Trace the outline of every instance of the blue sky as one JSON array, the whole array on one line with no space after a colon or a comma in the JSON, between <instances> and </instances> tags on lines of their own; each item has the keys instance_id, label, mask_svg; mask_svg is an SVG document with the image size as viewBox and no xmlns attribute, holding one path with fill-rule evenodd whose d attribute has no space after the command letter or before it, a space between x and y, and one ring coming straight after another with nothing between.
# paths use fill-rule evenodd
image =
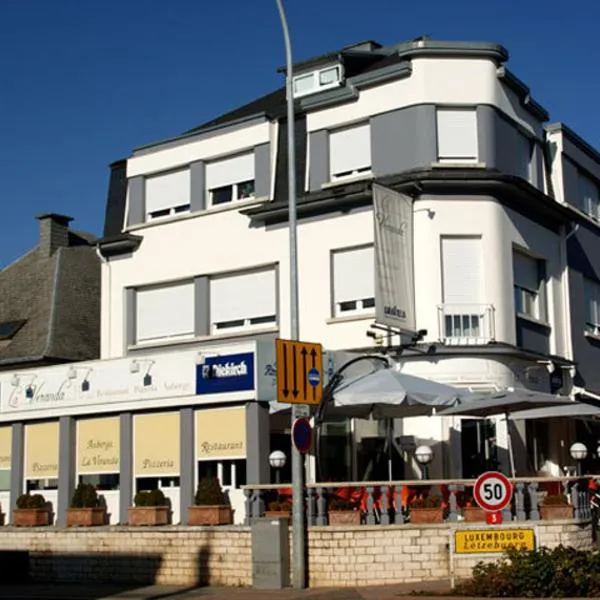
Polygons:
<instances>
[{"instance_id":1,"label":"blue sky","mask_svg":"<svg viewBox=\"0 0 600 600\"><path fill-rule=\"evenodd\" d=\"M7 265L37 242L37 213L52 211L74 216L74 227L98 234L102 231L109 162L127 155L136 146L182 132L283 84L276 68L284 63L282 36L274 0L169 0L0 0L0 194L2 210L0 221L0 267ZM285 0L296 61L366 39L392 43L424 34L441 39L483 40L503 43L510 52L509 68L530 86L534 97L550 112L552 121L561 120L600 149L600 119L596 116L600 98L600 81L596 67L600 3L594 0L507 1L500 3L471 0L404 2L397 0Z\"/></svg>"}]
</instances>

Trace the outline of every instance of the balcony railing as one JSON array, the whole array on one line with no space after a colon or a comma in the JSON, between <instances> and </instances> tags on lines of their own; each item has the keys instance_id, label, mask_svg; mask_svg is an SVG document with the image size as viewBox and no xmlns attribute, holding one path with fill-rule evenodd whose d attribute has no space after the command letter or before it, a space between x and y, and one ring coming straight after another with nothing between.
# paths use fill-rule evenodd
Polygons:
<instances>
[{"instance_id":1,"label":"balcony railing","mask_svg":"<svg viewBox=\"0 0 600 600\"><path fill-rule=\"evenodd\" d=\"M438 306L438 320L439 340L448 345L478 345L487 343L495 340L495 307L490 304L443 304Z\"/></svg>"},{"instance_id":2,"label":"balcony railing","mask_svg":"<svg viewBox=\"0 0 600 600\"><path fill-rule=\"evenodd\" d=\"M443 522L457 522L468 520L465 509L476 506L473 497L474 480L418 480L414 481L328 483L307 484L305 491L306 522L311 526L325 526L329 524L329 508L331 500L345 500L348 509L360 514L360 523L368 525L386 525L411 523L411 515L416 499L434 495L440 499ZM581 477L518 478L512 479L514 492L510 504L502 513L504 522L537 521L541 519L541 510L546 496L564 495L567 499L571 519L588 521L591 517L591 499L590 482L594 481L596 486L600 487L598 476ZM245 525L249 524L262 517L273 501L291 503L291 485L286 484L274 485L244 485L245 501Z\"/></svg>"}]
</instances>

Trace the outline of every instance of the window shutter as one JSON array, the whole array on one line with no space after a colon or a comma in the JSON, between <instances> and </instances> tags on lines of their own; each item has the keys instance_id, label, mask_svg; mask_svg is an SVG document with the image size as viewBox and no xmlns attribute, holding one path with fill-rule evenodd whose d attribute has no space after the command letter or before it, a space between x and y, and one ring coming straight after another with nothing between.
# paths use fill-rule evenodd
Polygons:
<instances>
[{"instance_id":1,"label":"window shutter","mask_svg":"<svg viewBox=\"0 0 600 600\"><path fill-rule=\"evenodd\" d=\"M254 152L250 152L245 154L227 158L212 162L206 164L206 185L208 190L255 179L255 167Z\"/></svg>"},{"instance_id":2,"label":"window shutter","mask_svg":"<svg viewBox=\"0 0 600 600\"><path fill-rule=\"evenodd\" d=\"M137 342L176 337L192 336L194 332L194 286L192 282L187 283L138 290L136 296Z\"/></svg>"},{"instance_id":3,"label":"window shutter","mask_svg":"<svg viewBox=\"0 0 600 600\"><path fill-rule=\"evenodd\" d=\"M146 214L150 214L160 210L168 209L173 207L189 205L191 196L190 169L186 169L154 176L146 178L145 203Z\"/></svg>"},{"instance_id":4,"label":"window shutter","mask_svg":"<svg viewBox=\"0 0 600 600\"><path fill-rule=\"evenodd\" d=\"M538 292L540 280L537 260L520 252L514 252L513 257L514 279L514 284L533 292Z\"/></svg>"},{"instance_id":5,"label":"window shutter","mask_svg":"<svg viewBox=\"0 0 600 600\"><path fill-rule=\"evenodd\" d=\"M476 111L472 109L437 109L437 129L438 157L442 159L477 160L478 155Z\"/></svg>"},{"instance_id":6,"label":"window shutter","mask_svg":"<svg viewBox=\"0 0 600 600\"><path fill-rule=\"evenodd\" d=\"M329 137L330 143L330 171L333 176L341 174L371 167L371 150L370 127L367 122L366 124L331 132Z\"/></svg>"},{"instance_id":7,"label":"window shutter","mask_svg":"<svg viewBox=\"0 0 600 600\"><path fill-rule=\"evenodd\" d=\"M374 298L374 250L372 246L364 248L336 251L333 254L334 286L334 303L359 300L367 298Z\"/></svg>"},{"instance_id":8,"label":"window shutter","mask_svg":"<svg viewBox=\"0 0 600 600\"><path fill-rule=\"evenodd\" d=\"M276 315L276 278L274 269L214 278L210 281L210 307L212 324L254 318L264 316Z\"/></svg>"},{"instance_id":9,"label":"window shutter","mask_svg":"<svg viewBox=\"0 0 600 600\"><path fill-rule=\"evenodd\" d=\"M443 289L444 304L482 304L482 251L480 238L463 238L443 237L442 243Z\"/></svg>"}]
</instances>

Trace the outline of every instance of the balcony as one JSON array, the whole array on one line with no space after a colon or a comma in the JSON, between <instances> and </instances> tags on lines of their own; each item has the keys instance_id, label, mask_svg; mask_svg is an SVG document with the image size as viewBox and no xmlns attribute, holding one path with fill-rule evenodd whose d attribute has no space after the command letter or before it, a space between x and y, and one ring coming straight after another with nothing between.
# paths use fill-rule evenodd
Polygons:
<instances>
[{"instance_id":1,"label":"balcony","mask_svg":"<svg viewBox=\"0 0 600 600\"><path fill-rule=\"evenodd\" d=\"M444 344L460 346L485 344L495 340L495 307L490 304L440 304L438 308L438 326L439 338Z\"/></svg>"}]
</instances>

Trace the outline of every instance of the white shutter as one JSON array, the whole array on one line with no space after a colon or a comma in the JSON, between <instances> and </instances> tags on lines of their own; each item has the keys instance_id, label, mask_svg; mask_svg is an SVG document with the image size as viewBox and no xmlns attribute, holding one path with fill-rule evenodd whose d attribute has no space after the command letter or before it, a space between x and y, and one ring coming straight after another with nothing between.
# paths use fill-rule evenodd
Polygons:
<instances>
[{"instance_id":1,"label":"white shutter","mask_svg":"<svg viewBox=\"0 0 600 600\"><path fill-rule=\"evenodd\" d=\"M443 289L443 303L456 305L467 304L473 304L477 305L482 303L482 251L480 238L465 238L443 237L442 243Z\"/></svg>"},{"instance_id":2,"label":"white shutter","mask_svg":"<svg viewBox=\"0 0 600 600\"><path fill-rule=\"evenodd\" d=\"M236 156L208 163L206 166L206 185L208 190L255 179L254 158L254 152Z\"/></svg>"},{"instance_id":3,"label":"white shutter","mask_svg":"<svg viewBox=\"0 0 600 600\"><path fill-rule=\"evenodd\" d=\"M447 109L439 108L437 112L437 132L438 154L439 159L477 160L478 155L476 111L472 109Z\"/></svg>"},{"instance_id":4,"label":"white shutter","mask_svg":"<svg viewBox=\"0 0 600 600\"><path fill-rule=\"evenodd\" d=\"M372 246L364 248L339 251L333 252L334 290L334 299L335 303L360 300L368 298L374 298L374 250Z\"/></svg>"},{"instance_id":5,"label":"white shutter","mask_svg":"<svg viewBox=\"0 0 600 600\"><path fill-rule=\"evenodd\" d=\"M149 214L157 211L179 206L190 204L190 173L189 169L185 169L177 171L153 176L146 179L145 197L146 213Z\"/></svg>"},{"instance_id":6,"label":"white shutter","mask_svg":"<svg viewBox=\"0 0 600 600\"><path fill-rule=\"evenodd\" d=\"M538 292L540 285L539 269L537 260L529 256L519 252L513 252L514 284L533 292Z\"/></svg>"},{"instance_id":7,"label":"white shutter","mask_svg":"<svg viewBox=\"0 0 600 600\"><path fill-rule=\"evenodd\" d=\"M332 176L340 174L368 168L371 166L371 152L370 125L368 123L341 130L331 132L329 136L330 148L330 171Z\"/></svg>"},{"instance_id":8,"label":"white shutter","mask_svg":"<svg viewBox=\"0 0 600 600\"><path fill-rule=\"evenodd\" d=\"M267 270L236 275L215 278L210 281L210 301L211 323L217 323L248 319L264 316L276 315L276 281L274 268Z\"/></svg>"},{"instance_id":9,"label":"white shutter","mask_svg":"<svg viewBox=\"0 0 600 600\"><path fill-rule=\"evenodd\" d=\"M192 281L187 283L138 290L136 296L136 308L137 342L166 338L192 336L194 332L194 286Z\"/></svg>"}]
</instances>

